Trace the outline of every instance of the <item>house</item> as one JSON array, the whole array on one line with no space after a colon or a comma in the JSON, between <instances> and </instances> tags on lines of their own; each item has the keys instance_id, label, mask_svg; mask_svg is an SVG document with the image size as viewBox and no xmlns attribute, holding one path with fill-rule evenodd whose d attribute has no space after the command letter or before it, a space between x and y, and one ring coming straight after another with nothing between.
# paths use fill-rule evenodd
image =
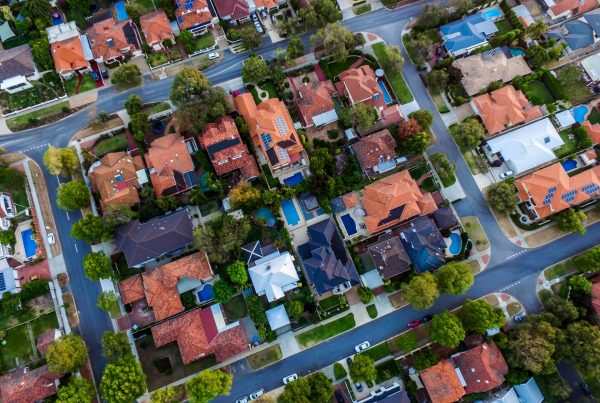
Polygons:
<instances>
[{"instance_id":1,"label":"house","mask_svg":"<svg viewBox=\"0 0 600 403\"><path fill-rule=\"evenodd\" d=\"M518 197L534 219L543 219L570 207L584 203L597 198L600 194L600 165L583 171L573 176L568 175L561 163L556 163L514 180L518 191Z\"/></svg>"},{"instance_id":2,"label":"house","mask_svg":"<svg viewBox=\"0 0 600 403\"><path fill-rule=\"evenodd\" d=\"M56 72L69 79L75 72L83 72L89 70L90 67L88 61L94 58L93 57L87 37L81 34L74 21L57 25L46 28L48 41L51 47L51 52L54 62Z\"/></svg>"},{"instance_id":3,"label":"house","mask_svg":"<svg viewBox=\"0 0 600 403\"><path fill-rule=\"evenodd\" d=\"M592 10L598 6L598 0L542 0L543 5L547 8L546 12L551 19L554 20L561 18L569 18Z\"/></svg>"},{"instance_id":4,"label":"house","mask_svg":"<svg viewBox=\"0 0 600 403\"><path fill-rule=\"evenodd\" d=\"M137 268L166 254L174 254L187 248L193 241L191 220L186 209L154 218L143 223L137 219L115 229L115 242L117 251L123 252L129 267Z\"/></svg>"},{"instance_id":5,"label":"house","mask_svg":"<svg viewBox=\"0 0 600 403\"><path fill-rule=\"evenodd\" d=\"M0 230L4 231L7 230L11 227L11 219L15 217L17 210L15 205L10 194L6 192L0 192Z\"/></svg>"},{"instance_id":6,"label":"house","mask_svg":"<svg viewBox=\"0 0 600 403\"><path fill-rule=\"evenodd\" d=\"M170 22L164 10L158 10L144 15L140 17L140 27L146 39L146 43L155 50L158 51L164 48L163 42L166 40L170 40L174 45L175 41L175 37L171 28Z\"/></svg>"},{"instance_id":7,"label":"house","mask_svg":"<svg viewBox=\"0 0 600 403\"><path fill-rule=\"evenodd\" d=\"M493 20L488 17L485 13L479 12L457 21L441 26L440 30L443 40L443 45L450 56L458 56L467 54L480 47L488 45L487 39L497 32L498 30Z\"/></svg>"},{"instance_id":8,"label":"house","mask_svg":"<svg viewBox=\"0 0 600 403\"><path fill-rule=\"evenodd\" d=\"M395 148L397 145L388 128L363 137L351 146L362 169L370 175L375 175L384 173L396 167L396 156Z\"/></svg>"},{"instance_id":9,"label":"house","mask_svg":"<svg viewBox=\"0 0 600 403\"><path fill-rule=\"evenodd\" d=\"M259 241L255 241L241 247L247 266L252 266L256 261L273 254L276 254L278 251L274 244L270 244L264 245Z\"/></svg>"},{"instance_id":10,"label":"house","mask_svg":"<svg viewBox=\"0 0 600 403\"><path fill-rule=\"evenodd\" d=\"M458 59L453 62L452 66L460 70L462 74L461 83L468 95L472 96L487 88L492 82L500 81L503 83L511 82L516 76L523 76L532 72L523 56L514 56L509 59L500 48L496 48L489 51Z\"/></svg>"},{"instance_id":11,"label":"house","mask_svg":"<svg viewBox=\"0 0 600 403\"><path fill-rule=\"evenodd\" d=\"M360 277L346 249L344 242L331 217L308 227L307 231L310 239L307 243L300 245L297 250L309 282L314 288L317 294L321 295L331 292L335 294L342 294L354 286L360 284Z\"/></svg>"},{"instance_id":12,"label":"house","mask_svg":"<svg viewBox=\"0 0 600 403\"><path fill-rule=\"evenodd\" d=\"M535 22L530 12L526 5L522 4L520 4L511 8L517 17L525 27L527 27L531 25Z\"/></svg>"},{"instance_id":13,"label":"house","mask_svg":"<svg viewBox=\"0 0 600 403\"><path fill-rule=\"evenodd\" d=\"M569 20L557 28L548 32L548 36L551 38L562 39L568 44L568 48L570 51L574 51L582 49L592 45L596 42L600 40L600 13L594 11L583 15L577 19Z\"/></svg>"},{"instance_id":14,"label":"house","mask_svg":"<svg viewBox=\"0 0 600 403\"><path fill-rule=\"evenodd\" d=\"M242 325L239 321L227 324L220 305L216 304L206 308L196 309L161 323L151 329L155 346L159 348L169 343L176 342L180 352L183 364L186 365L200 358L214 354L218 363L248 350L248 344Z\"/></svg>"},{"instance_id":15,"label":"house","mask_svg":"<svg viewBox=\"0 0 600 403\"><path fill-rule=\"evenodd\" d=\"M0 377L0 400L4 403L15 403L38 402L57 394L58 379L63 375L49 372L47 365L32 369L25 367L21 367Z\"/></svg>"},{"instance_id":16,"label":"house","mask_svg":"<svg viewBox=\"0 0 600 403\"><path fill-rule=\"evenodd\" d=\"M212 7L208 0L176 0L175 2L177 7L175 11L176 19L180 29L190 31L192 34L197 35L203 34L206 30L213 27L214 12L211 11Z\"/></svg>"},{"instance_id":17,"label":"house","mask_svg":"<svg viewBox=\"0 0 600 403\"><path fill-rule=\"evenodd\" d=\"M480 117L489 135L496 134L512 126L527 122L543 116L543 113L540 107L532 105L527 99L521 90L517 90L511 85L509 85L486 94L475 97L470 104L475 113Z\"/></svg>"},{"instance_id":18,"label":"house","mask_svg":"<svg viewBox=\"0 0 600 403\"><path fill-rule=\"evenodd\" d=\"M565 144L556 129L548 118L545 118L518 128L499 136L486 141L486 145L482 146L484 153L490 158L496 156L506 163L507 167L516 175L523 173L550 162L556 159L554 150Z\"/></svg>"},{"instance_id":19,"label":"house","mask_svg":"<svg viewBox=\"0 0 600 403\"><path fill-rule=\"evenodd\" d=\"M250 11L252 12L256 10L261 11L259 10L264 10L269 13L278 10L279 6L286 4L286 0L249 0L248 2L250 6ZM253 10L252 4L254 4L255 10Z\"/></svg>"},{"instance_id":20,"label":"house","mask_svg":"<svg viewBox=\"0 0 600 403\"><path fill-rule=\"evenodd\" d=\"M0 51L0 89L12 94L32 87L31 81L38 80L40 76L36 68L33 58L32 51L28 44L26 44L10 49Z\"/></svg>"},{"instance_id":21,"label":"house","mask_svg":"<svg viewBox=\"0 0 600 403\"><path fill-rule=\"evenodd\" d=\"M372 234L380 232L416 216L427 215L436 210L437 206L431 194L422 192L414 179L410 176L409 172L405 170L381 179L365 187L362 191L361 201L366 213L364 220L367 230Z\"/></svg>"},{"instance_id":22,"label":"house","mask_svg":"<svg viewBox=\"0 0 600 403\"><path fill-rule=\"evenodd\" d=\"M444 239L439 230L435 225L432 219L428 217L418 217L411 221L409 227L400 232L400 237L408 255L413 263L417 272L420 273L438 268L445 263L444 253L446 246Z\"/></svg>"},{"instance_id":23,"label":"house","mask_svg":"<svg viewBox=\"0 0 600 403\"><path fill-rule=\"evenodd\" d=\"M332 96L337 95L333 84L329 81L313 81L306 83L297 88L297 93L296 104L298 108L302 122L304 127L322 126L334 122L338 120L338 118Z\"/></svg>"},{"instance_id":24,"label":"house","mask_svg":"<svg viewBox=\"0 0 600 403\"><path fill-rule=\"evenodd\" d=\"M247 124L256 149L264 154L268 162L272 172L278 171L286 168L304 165L303 154L304 150L286 106L281 100L274 98L261 102L257 107L251 93L244 93L234 98L235 107L244 118Z\"/></svg>"},{"instance_id":25,"label":"house","mask_svg":"<svg viewBox=\"0 0 600 403\"><path fill-rule=\"evenodd\" d=\"M367 249L377 271L382 279L387 280L398 276L411 270L411 261L399 237L392 234L384 234L379 236L377 242L369 245Z\"/></svg>"},{"instance_id":26,"label":"house","mask_svg":"<svg viewBox=\"0 0 600 403\"><path fill-rule=\"evenodd\" d=\"M270 309L265 312L270 329L275 332L279 335L291 330L291 323L284 304L282 304Z\"/></svg>"},{"instance_id":27,"label":"house","mask_svg":"<svg viewBox=\"0 0 600 403\"><path fill-rule=\"evenodd\" d=\"M133 22L129 19L116 22L113 18L109 18L95 23L87 30L87 36L90 43L94 59L99 63L110 63L122 60L127 56L135 57L142 55L140 41Z\"/></svg>"},{"instance_id":28,"label":"house","mask_svg":"<svg viewBox=\"0 0 600 403\"><path fill-rule=\"evenodd\" d=\"M19 277L18 272L14 268L9 265L8 259L0 259L0 300L5 292L17 293L20 288Z\"/></svg>"},{"instance_id":29,"label":"house","mask_svg":"<svg viewBox=\"0 0 600 403\"><path fill-rule=\"evenodd\" d=\"M259 170L255 160L242 140L233 119L229 116L224 116L219 118L216 122L205 125L199 138L199 142L202 149L206 150L212 163L217 175L224 175L238 170L243 180L248 180L259 176Z\"/></svg>"},{"instance_id":30,"label":"house","mask_svg":"<svg viewBox=\"0 0 600 403\"><path fill-rule=\"evenodd\" d=\"M505 390L501 390L497 399L490 401L490 403L541 403L544 401L544 397L535 380L532 376L526 383L515 385L507 391Z\"/></svg>"},{"instance_id":31,"label":"house","mask_svg":"<svg viewBox=\"0 0 600 403\"><path fill-rule=\"evenodd\" d=\"M100 203L104 212L108 206L115 205L123 205L132 206L140 203L138 188L148 180L146 174L144 163L140 156L131 156L126 153L121 151L106 154L98 161L92 164L89 169L88 174L92 191L100 193Z\"/></svg>"},{"instance_id":32,"label":"house","mask_svg":"<svg viewBox=\"0 0 600 403\"><path fill-rule=\"evenodd\" d=\"M225 21L230 21L230 23L241 23L250 20L250 14L249 5L247 0L213 0L217 12L220 18Z\"/></svg>"},{"instance_id":33,"label":"house","mask_svg":"<svg viewBox=\"0 0 600 403\"><path fill-rule=\"evenodd\" d=\"M494 343L483 343L483 344L452 356L454 362L457 370L459 370L466 384L464 388L467 394L487 392L503 384L505 377L508 373L508 366L499 348Z\"/></svg>"},{"instance_id":34,"label":"house","mask_svg":"<svg viewBox=\"0 0 600 403\"><path fill-rule=\"evenodd\" d=\"M59 339L62 335L60 329L49 329L43 333L39 336L37 342L36 347L42 356L45 356L48 348L55 340Z\"/></svg>"},{"instance_id":35,"label":"house","mask_svg":"<svg viewBox=\"0 0 600 403\"><path fill-rule=\"evenodd\" d=\"M596 318L596 322L600 325L600 281L598 282L594 282L591 288L590 295L590 304L594 314Z\"/></svg>"},{"instance_id":36,"label":"house","mask_svg":"<svg viewBox=\"0 0 600 403\"><path fill-rule=\"evenodd\" d=\"M462 375L455 371L454 365L448 360L443 360L438 363L426 369L419 372L422 383L426 390L432 403L453 403L458 401L465 395L464 384L464 379L461 379Z\"/></svg>"},{"instance_id":37,"label":"house","mask_svg":"<svg viewBox=\"0 0 600 403\"><path fill-rule=\"evenodd\" d=\"M179 194L199 184L194 171L194 164L188 146L188 141L183 138L179 133L169 133L153 141L150 146L145 157L146 164L150 173L150 179L154 188L157 197Z\"/></svg>"},{"instance_id":38,"label":"house","mask_svg":"<svg viewBox=\"0 0 600 403\"><path fill-rule=\"evenodd\" d=\"M442 231L449 231L457 227L459 223L455 215L450 207L442 207L432 213L432 217L437 227Z\"/></svg>"},{"instance_id":39,"label":"house","mask_svg":"<svg viewBox=\"0 0 600 403\"><path fill-rule=\"evenodd\" d=\"M600 53L596 53L587 57L580 61L581 66L593 82L594 81L600 81Z\"/></svg>"},{"instance_id":40,"label":"house","mask_svg":"<svg viewBox=\"0 0 600 403\"><path fill-rule=\"evenodd\" d=\"M286 292L290 291L298 287L299 277L294 262L294 257L288 252L281 252L276 249L273 253L255 260L250 263L248 269L249 275L257 295L261 296L265 295L270 303L284 297Z\"/></svg>"},{"instance_id":41,"label":"house","mask_svg":"<svg viewBox=\"0 0 600 403\"><path fill-rule=\"evenodd\" d=\"M581 124L586 130L590 138L594 144L600 144L600 125L599 123L593 124L589 121L587 120L581 123Z\"/></svg>"}]
</instances>

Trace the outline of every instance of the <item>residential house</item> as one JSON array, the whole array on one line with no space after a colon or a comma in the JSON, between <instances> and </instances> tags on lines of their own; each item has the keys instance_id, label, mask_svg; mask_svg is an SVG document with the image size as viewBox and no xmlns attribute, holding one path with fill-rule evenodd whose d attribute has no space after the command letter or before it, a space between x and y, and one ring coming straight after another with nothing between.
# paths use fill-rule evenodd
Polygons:
<instances>
[{"instance_id":1,"label":"residential house","mask_svg":"<svg viewBox=\"0 0 600 403\"><path fill-rule=\"evenodd\" d=\"M39 80L40 76L36 68L33 58L32 51L28 44L26 44L10 49L0 51L0 89L12 94L32 87L31 81Z\"/></svg>"},{"instance_id":2,"label":"residential house","mask_svg":"<svg viewBox=\"0 0 600 403\"><path fill-rule=\"evenodd\" d=\"M0 377L0 401L4 403L40 402L56 394L59 381L58 381L62 374L53 373L49 372L47 365L32 369L25 367L21 367Z\"/></svg>"},{"instance_id":3,"label":"residential house","mask_svg":"<svg viewBox=\"0 0 600 403\"><path fill-rule=\"evenodd\" d=\"M274 98L261 102L257 107L251 94L246 92L234 98L235 107L244 118L247 124L256 149L263 153L273 173L287 168L305 165L303 156L304 150L286 106L281 100Z\"/></svg>"},{"instance_id":4,"label":"residential house","mask_svg":"<svg viewBox=\"0 0 600 403\"><path fill-rule=\"evenodd\" d=\"M133 23L130 19L123 20L116 22L113 18L109 18L95 23L87 30L87 36L90 43L94 59L99 63L110 63L122 60L127 56L135 57L142 55L140 43L136 29Z\"/></svg>"},{"instance_id":5,"label":"residential house","mask_svg":"<svg viewBox=\"0 0 600 403\"><path fill-rule=\"evenodd\" d=\"M217 12L220 18L225 21L230 21L230 23L242 23L250 20L250 9L247 0L213 0Z\"/></svg>"},{"instance_id":6,"label":"residential house","mask_svg":"<svg viewBox=\"0 0 600 403\"><path fill-rule=\"evenodd\" d=\"M60 74L65 78L69 78L77 72L83 72L90 69L89 60L93 59L92 54L87 37L81 34L74 21L57 25L46 28L47 35L51 48L51 52L54 62L56 72Z\"/></svg>"},{"instance_id":7,"label":"residential house","mask_svg":"<svg viewBox=\"0 0 600 403\"><path fill-rule=\"evenodd\" d=\"M598 0L542 0L543 5L547 8L546 12L551 19L554 20L562 18L569 18L592 10L598 6Z\"/></svg>"},{"instance_id":8,"label":"residential house","mask_svg":"<svg viewBox=\"0 0 600 403\"><path fill-rule=\"evenodd\" d=\"M169 343L176 342L180 352L183 364L186 365L200 358L213 354L218 362L228 359L247 350L249 345L244 332L242 325L239 321L227 324L220 305L216 304L206 308L193 310L152 327L151 331L155 346L159 348Z\"/></svg>"},{"instance_id":9,"label":"residential house","mask_svg":"<svg viewBox=\"0 0 600 403\"><path fill-rule=\"evenodd\" d=\"M454 213L450 207L442 207L432 213L432 217L437 227L442 231L450 231L460 225Z\"/></svg>"},{"instance_id":10,"label":"residential house","mask_svg":"<svg viewBox=\"0 0 600 403\"><path fill-rule=\"evenodd\" d=\"M18 272L14 268L9 265L8 259L2 258L0 261L0 300L3 294L7 292L16 293L20 290L20 285Z\"/></svg>"},{"instance_id":11,"label":"residential house","mask_svg":"<svg viewBox=\"0 0 600 403\"><path fill-rule=\"evenodd\" d=\"M337 96L334 86L330 81L312 81L309 83L305 83L297 88L297 93L296 104L298 108L302 122L304 127L322 126L334 122L338 120L338 118L332 96Z\"/></svg>"},{"instance_id":12,"label":"residential house","mask_svg":"<svg viewBox=\"0 0 600 403\"><path fill-rule=\"evenodd\" d=\"M489 391L504 384L504 378L508 373L508 366L499 348L493 343L484 343L480 345L463 352L453 355L452 359L456 365L456 369L461 373L466 384L464 387L466 394L481 393Z\"/></svg>"},{"instance_id":13,"label":"residential house","mask_svg":"<svg viewBox=\"0 0 600 403\"><path fill-rule=\"evenodd\" d=\"M443 360L438 363L426 369L419 372L422 383L426 390L432 403L453 403L459 401L465 395L464 384L464 379L461 378L460 372L455 371L454 365L448 360Z\"/></svg>"},{"instance_id":14,"label":"residential house","mask_svg":"<svg viewBox=\"0 0 600 403\"><path fill-rule=\"evenodd\" d=\"M9 229L11 225L11 219L15 217L17 210L10 194L6 192L0 192L0 230L4 231Z\"/></svg>"},{"instance_id":15,"label":"residential house","mask_svg":"<svg viewBox=\"0 0 600 403\"><path fill-rule=\"evenodd\" d=\"M321 295L331 292L335 294L343 294L354 286L360 284L360 277L347 251L343 240L332 219L329 218L307 227L307 231L310 239L307 243L298 246L298 252L308 281L313 287L317 294Z\"/></svg>"},{"instance_id":16,"label":"residential house","mask_svg":"<svg viewBox=\"0 0 600 403\"><path fill-rule=\"evenodd\" d=\"M581 124L586 130L590 138L594 144L600 144L600 125L599 123L593 124L589 121L587 120L581 123Z\"/></svg>"},{"instance_id":17,"label":"residential house","mask_svg":"<svg viewBox=\"0 0 600 403\"><path fill-rule=\"evenodd\" d=\"M376 269L382 279L387 280L398 276L411 270L411 261L400 239L397 235L389 234L384 234L379 236L377 242L369 245L367 249L368 253L371 258Z\"/></svg>"},{"instance_id":18,"label":"residential house","mask_svg":"<svg viewBox=\"0 0 600 403\"><path fill-rule=\"evenodd\" d=\"M600 53L596 53L587 57L580 61L580 64L589 77L591 81L600 81Z\"/></svg>"},{"instance_id":19,"label":"residential house","mask_svg":"<svg viewBox=\"0 0 600 403\"><path fill-rule=\"evenodd\" d=\"M199 138L199 142L202 149L206 150L212 163L217 175L224 175L232 172L239 171L242 179L247 180L257 177L259 174L259 169L255 160L242 140L233 119L229 116L219 117L216 122L205 125Z\"/></svg>"},{"instance_id":20,"label":"residential house","mask_svg":"<svg viewBox=\"0 0 600 403\"><path fill-rule=\"evenodd\" d=\"M585 170L572 176L568 174L560 163L556 163L538 170L528 175L514 180L518 191L518 197L533 219L544 219L563 210L596 199L600 194L600 166Z\"/></svg>"},{"instance_id":21,"label":"residential house","mask_svg":"<svg viewBox=\"0 0 600 403\"><path fill-rule=\"evenodd\" d=\"M278 10L280 5L286 5L287 0L248 0L250 7L250 12L257 10L259 11L264 10L269 13ZM255 9L253 11L253 4Z\"/></svg>"},{"instance_id":22,"label":"residential house","mask_svg":"<svg viewBox=\"0 0 600 403\"><path fill-rule=\"evenodd\" d=\"M264 294L269 302L273 302L285 296L285 293L297 288L300 280L294 263L295 259L289 252L281 252L276 249L271 253L252 261L248 265L248 272L257 295L262 296ZM256 242L243 248L243 250L256 250ZM260 243L258 243L259 250L262 250Z\"/></svg>"},{"instance_id":23,"label":"residential house","mask_svg":"<svg viewBox=\"0 0 600 403\"><path fill-rule=\"evenodd\" d=\"M490 19L485 13L479 12L454 22L440 26L440 30L443 40L443 45L450 56L457 56L467 54L480 47L488 45L487 39L498 31L493 19Z\"/></svg>"},{"instance_id":24,"label":"residential house","mask_svg":"<svg viewBox=\"0 0 600 403\"><path fill-rule=\"evenodd\" d=\"M177 7L175 11L176 19L180 29L190 31L192 34L197 35L203 34L208 29L214 27L213 20L216 20L215 15L209 0L176 0L175 2Z\"/></svg>"},{"instance_id":25,"label":"residential house","mask_svg":"<svg viewBox=\"0 0 600 403\"><path fill-rule=\"evenodd\" d=\"M497 158L504 162L508 168L516 175L523 173L550 162L556 159L554 150L565 144L556 129L548 117L510 131L500 136L487 140L485 145L481 147L490 160Z\"/></svg>"},{"instance_id":26,"label":"residential house","mask_svg":"<svg viewBox=\"0 0 600 403\"><path fill-rule=\"evenodd\" d=\"M517 17L525 27L527 27L531 25L535 22L529 10L526 5L522 4L520 4L511 8Z\"/></svg>"},{"instance_id":27,"label":"residential house","mask_svg":"<svg viewBox=\"0 0 600 403\"><path fill-rule=\"evenodd\" d=\"M381 179L365 187L362 191L361 201L366 213L364 220L367 230L372 234L377 233L417 216L429 214L436 210L437 206L431 194L422 192L414 179L410 176L409 172L405 170Z\"/></svg>"},{"instance_id":28,"label":"residential house","mask_svg":"<svg viewBox=\"0 0 600 403\"><path fill-rule=\"evenodd\" d=\"M282 304L275 307L265 311L265 312L270 329L278 335L282 334L290 330L291 330L291 323L284 304Z\"/></svg>"},{"instance_id":29,"label":"residential house","mask_svg":"<svg viewBox=\"0 0 600 403\"><path fill-rule=\"evenodd\" d=\"M509 127L530 121L543 116L543 113L540 107L532 105L527 99L521 90L517 90L511 85L509 85L486 94L475 97L470 104L475 113L481 118L489 136L503 131Z\"/></svg>"},{"instance_id":30,"label":"residential house","mask_svg":"<svg viewBox=\"0 0 600 403\"><path fill-rule=\"evenodd\" d=\"M140 17L140 27L145 36L147 45L157 51L164 49L164 41L169 40L173 44L175 44L175 37L171 28L170 22L164 10L160 9L144 15Z\"/></svg>"},{"instance_id":31,"label":"residential house","mask_svg":"<svg viewBox=\"0 0 600 403\"><path fill-rule=\"evenodd\" d=\"M442 235L430 217L418 217L411 221L409 227L400 232L400 238L403 243L407 253L414 265L417 272L419 273L436 269L445 263L445 252L446 245Z\"/></svg>"},{"instance_id":32,"label":"residential house","mask_svg":"<svg viewBox=\"0 0 600 403\"><path fill-rule=\"evenodd\" d=\"M370 175L376 175L384 173L393 169L396 167L396 156L395 147L398 145L387 128L364 137L352 145L354 153L363 171Z\"/></svg>"},{"instance_id":33,"label":"residential house","mask_svg":"<svg viewBox=\"0 0 600 403\"><path fill-rule=\"evenodd\" d=\"M139 204L140 201L138 191L140 186L148 181L143 161L141 156L132 156L122 151L118 152L108 153L89 167L88 176L92 191L100 193L100 203L104 212L108 206L115 205L124 205L131 206Z\"/></svg>"},{"instance_id":34,"label":"residential house","mask_svg":"<svg viewBox=\"0 0 600 403\"><path fill-rule=\"evenodd\" d=\"M176 212L154 218L142 223L137 219L115 229L115 236L116 250L124 254L129 267L138 268L149 262L167 254L174 254L183 251L193 243L192 224L187 210L183 209Z\"/></svg>"},{"instance_id":35,"label":"residential house","mask_svg":"<svg viewBox=\"0 0 600 403\"><path fill-rule=\"evenodd\" d=\"M508 390L502 390L498 392L498 398L489 402L491 403L541 403L544 401L544 397L535 380L532 376L526 383L515 385Z\"/></svg>"},{"instance_id":36,"label":"residential house","mask_svg":"<svg viewBox=\"0 0 600 403\"><path fill-rule=\"evenodd\" d=\"M452 66L460 70L462 74L461 83L468 95L472 96L487 88L492 83L498 81L504 83L510 82L517 76L523 76L532 72L523 56L516 56L508 58L500 48L496 48L489 51L458 59L453 62Z\"/></svg>"},{"instance_id":37,"label":"residential house","mask_svg":"<svg viewBox=\"0 0 600 403\"><path fill-rule=\"evenodd\" d=\"M157 197L179 194L197 185L198 181L194 169L194 164L188 146L188 141L183 138L179 133L169 133L153 141L150 146L145 157L146 164L150 173L150 179L154 188Z\"/></svg>"},{"instance_id":38,"label":"residential house","mask_svg":"<svg viewBox=\"0 0 600 403\"><path fill-rule=\"evenodd\" d=\"M242 247L242 252L244 256L245 260L247 266L252 266L256 261L273 254L277 254L278 250L273 243L265 245L263 245L260 241L256 241L243 246Z\"/></svg>"},{"instance_id":39,"label":"residential house","mask_svg":"<svg viewBox=\"0 0 600 403\"><path fill-rule=\"evenodd\" d=\"M56 340L58 340L62 335L60 329L49 329L43 333L39 336L37 342L36 347L42 356L45 356L49 346Z\"/></svg>"}]
</instances>

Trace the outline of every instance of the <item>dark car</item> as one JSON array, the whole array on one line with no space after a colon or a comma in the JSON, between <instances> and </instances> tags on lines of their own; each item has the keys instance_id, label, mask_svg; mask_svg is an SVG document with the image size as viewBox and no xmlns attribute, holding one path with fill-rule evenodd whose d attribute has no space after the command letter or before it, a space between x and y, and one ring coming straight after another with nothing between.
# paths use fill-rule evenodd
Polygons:
<instances>
[{"instance_id":1,"label":"dark car","mask_svg":"<svg viewBox=\"0 0 600 403\"><path fill-rule=\"evenodd\" d=\"M582 382L580 385L581 388L583 393L588 396L592 395L592 392L590 388L587 384Z\"/></svg>"},{"instance_id":2,"label":"dark car","mask_svg":"<svg viewBox=\"0 0 600 403\"><path fill-rule=\"evenodd\" d=\"M408 329L413 329L419 326L421 322L419 320L415 320L410 322L407 324Z\"/></svg>"},{"instance_id":3,"label":"dark car","mask_svg":"<svg viewBox=\"0 0 600 403\"><path fill-rule=\"evenodd\" d=\"M347 357L346 360L347 365L350 366L352 363L353 362L351 357Z\"/></svg>"},{"instance_id":4,"label":"dark car","mask_svg":"<svg viewBox=\"0 0 600 403\"><path fill-rule=\"evenodd\" d=\"M95 71L92 71L91 74L92 78L96 81L98 81L100 79L100 75Z\"/></svg>"},{"instance_id":5,"label":"dark car","mask_svg":"<svg viewBox=\"0 0 600 403\"><path fill-rule=\"evenodd\" d=\"M356 382L354 385L356 389L359 393L363 391L363 388L361 383L360 382Z\"/></svg>"},{"instance_id":6,"label":"dark car","mask_svg":"<svg viewBox=\"0 0 600 403\"><path fill-rule=\"evenodd\" d=\"M109 78L109 75L107 70L106 69L102 69L101 72L102 78L106 79Z\"/></svg>"},{"instance_id":7,"label":"dark car","mask_svg":"<svg viewBox=\"0 0 600 403\"><path fill-rule=\"evenodd\" d=\"M421 323L425 323L431 321L432 319L432 315L426 315L421 318Z\"/></svg>"},{"instance_id":8,"label":"dark car","mask_svg":"<svg viewBox=\"0 0 600 403\"><path fill-rule=\"evenodd\" d=\"M342 403L346 402L345 401L344 397L341 391L340 390L336 390L334 394L337 402Z\"/></svg>"}]
</instances>

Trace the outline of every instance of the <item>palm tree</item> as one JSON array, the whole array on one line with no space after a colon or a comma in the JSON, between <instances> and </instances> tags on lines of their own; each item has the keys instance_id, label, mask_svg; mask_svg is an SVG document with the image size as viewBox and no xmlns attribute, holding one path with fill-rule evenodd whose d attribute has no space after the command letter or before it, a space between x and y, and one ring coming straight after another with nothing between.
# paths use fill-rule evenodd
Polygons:
<instances>
[{"instance_id":1,"label":"palm tree","mask_svg":"<svg viewBox=\"0 0 600 403\"><path fill-rule=\"evenodd\" d=\"M199 187L195 187L190 191L189 196L189 202L194 205L199 205L203 203L207 200L207 197L200 187L198 186Z\"/></svg>"},{"instance_id":2,"label":"palm tree","mask_svg":"<svg viewBox=\"0 0 600 403\"><path fill-rule=\"evenodd\" d=\"M290 186L286 186L288 185L284 186L283 185L281 192L284 199L292 199L296 194L296 189Z\"/></svg>"},{"instance_id":3,"label":"palm tree","mask_svg":"<svg viewBox=\"0 0 600 403\"><path fill-rule=\"evenodd\" d=\"M24 4L22 8L23 14L28 16L33 19L40 18L49 18L52 11L52 6L48 0L27 0Z\"/></svg>"}]
</instances>

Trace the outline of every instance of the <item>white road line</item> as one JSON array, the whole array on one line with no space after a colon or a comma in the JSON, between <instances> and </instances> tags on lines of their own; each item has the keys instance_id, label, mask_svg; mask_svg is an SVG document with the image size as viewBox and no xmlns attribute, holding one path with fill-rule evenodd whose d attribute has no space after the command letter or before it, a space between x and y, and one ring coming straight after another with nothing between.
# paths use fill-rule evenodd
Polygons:
<instances>
[{"instance_id":1,"label":"white road line","mask_svg":"<svg viewBox=\"0 0 600 403\"><path fill-rule=\"evenodd\" d=\"M61 184L60 179L59 181L59 177L60 176L56 175L55 176L59 185Z\"/></svg>"},{"instance_id":2,"label":"white road line","mask_svg":"<svg viewBox=\"0 0 600 403\"><path fill-rule=\"evenodd\" d=\"M215 74L205 74L206 78L214 77L220 75L225 72L232 69L243 62L240 61L225 69L219 70L220 71L213 73Z\"/></svg>"},{"instance_id":3,"label":"white road line","mask_svg":"<svg viewBox=\"0 0 600 403\"><path fill-rule=\"evenodd\" d=\"M56 131L60 131L64 129L65 127L66 126L62 126L57 128L56 127Z\"/></svg>"},{"instance_id":4,"label":"white road line","mask_svg":"<svg viewBox=\"0 0 600 403\"><path fill-rule=\"evenodd\" d=\"M70 220L69 213L66 211L65 211L67 218L67 220L71 221Z\"/></svg>"},{"instance_id":5,"label":"white road line","mask_svg":"<svg viewBox=\"0 0 600 403\"><path fill-rule=\"evenodd\" d=\"M77 245L78 244L74 243L74 246L77 253L78 253L78 250Z\"/></svg>"}]
</instances>

